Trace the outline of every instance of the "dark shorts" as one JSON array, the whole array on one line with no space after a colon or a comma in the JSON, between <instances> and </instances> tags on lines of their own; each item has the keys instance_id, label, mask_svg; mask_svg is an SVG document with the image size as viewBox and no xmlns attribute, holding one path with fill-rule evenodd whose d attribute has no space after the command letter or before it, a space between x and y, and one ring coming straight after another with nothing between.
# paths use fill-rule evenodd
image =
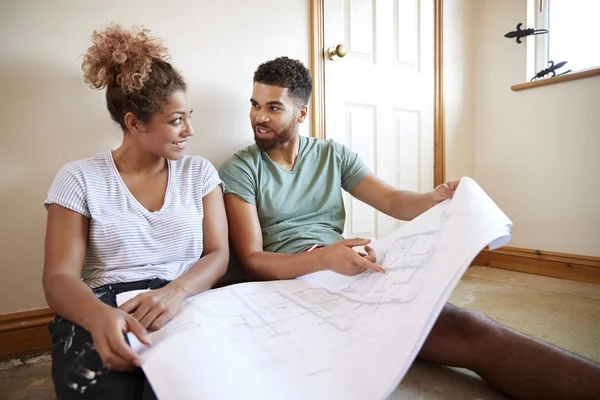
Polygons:
<instances>
[{"instance_id":1,"label":"dark shorts","mask_svg":"<svg viewBox=\"0 0 600 400\"><path fill-rule=\"evenodd\" d=\"M138 369L131 372L110 371L106 369L94 347L91 334L81 327L58 316L48 325L54 346L52 353L52 374L56 395L59 400L66 399L157 399L154 394L142 370ZM116 308L116 294L132 290L155 289L162 287L169 282L159 279L154 279L129 283L122 283L103 286L93 290L97 297L106 304Z\"/></svg>"}]
</instances>

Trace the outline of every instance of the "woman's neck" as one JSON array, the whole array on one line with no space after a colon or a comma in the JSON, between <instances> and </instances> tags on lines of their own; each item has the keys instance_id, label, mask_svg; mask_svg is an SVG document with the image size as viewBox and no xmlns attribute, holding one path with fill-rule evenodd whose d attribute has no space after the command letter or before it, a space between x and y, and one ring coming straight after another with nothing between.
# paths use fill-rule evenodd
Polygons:
<instances>
[{"instance_id":1,"label":"woman's neck","mask_svg":"<svg viewBox=\"0 0 600 400\"><path fill-rule=\"evenodd\" d=\"M130 171L145 174L153 174L159 172L164 168L166 163L164 158L143 149L138 145L134 143L126 135L120 147L113 152L113 156L120 171Z\"/></svg>"}]
</instances>

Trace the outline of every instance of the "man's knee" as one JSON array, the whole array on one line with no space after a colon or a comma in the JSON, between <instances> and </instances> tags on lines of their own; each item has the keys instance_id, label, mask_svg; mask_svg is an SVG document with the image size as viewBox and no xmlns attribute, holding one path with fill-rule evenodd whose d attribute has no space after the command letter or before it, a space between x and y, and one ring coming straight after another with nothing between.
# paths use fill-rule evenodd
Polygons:
<instances>
[{"instance_id":1,"label":"man's knee","mask_svg":"<svg viewBox=\"0 0 600 400\"><path fill-rule=\"evenodd\" d=\"M479 355L485 348L495 329L495 323L480 313L446 304L433 327L419 354L419 358L430 361L448 365L473 369L479 361Z\"/></svg>"},{"instance_id":2,"label":"man's knee","mask_svg":"<svg viewBox=\"0 0 600 400\"><path fill-rule=\"evenodd\" d=\"M433 328L438 329L440 333L457 339L471 345L478 343L487 338L492 334L496 325L493 321L484 315L478 312L455 306L447 302Z\"/></svg>"}]
</instances>

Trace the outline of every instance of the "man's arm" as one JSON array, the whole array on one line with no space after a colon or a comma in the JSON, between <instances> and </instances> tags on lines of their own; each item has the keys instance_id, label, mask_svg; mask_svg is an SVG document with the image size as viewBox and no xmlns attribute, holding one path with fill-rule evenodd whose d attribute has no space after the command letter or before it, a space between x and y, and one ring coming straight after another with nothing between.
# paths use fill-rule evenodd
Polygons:
<instances>
[{"instance_id":1,"label":"man's arm","mask_svg":"<svg viewBox=\"0 0 600 400\"><path fill-rule=\"evenodd\" d=\"M349 192L353 197L394 218L407 221L411 220L431 208L436 204L432 192L420 193L397 189L377 178L374 174L370 174L362 180Z\"/></svg>"},{"instance_id":2,"label":"man's arm","mask_svg":"<svg viewBox=\"0 0 600 400\"><path fill-rule=\"evenodd\" d=\"M382 268L373 264L374 258L373 253L364 258L352 250L352 246L361 246L369 243L369 239L353 239L340 241L331 246L313 251L296 254L281 254L263 251L263 241L256 206L244 200L233 194L225 194L225 201L228 220L231 246L244 270L254 279L270 280L291 279L314 272L329 269L347 275L355 275L369 269L379 272L385 272Z\"/></svg>"}]
</instances>

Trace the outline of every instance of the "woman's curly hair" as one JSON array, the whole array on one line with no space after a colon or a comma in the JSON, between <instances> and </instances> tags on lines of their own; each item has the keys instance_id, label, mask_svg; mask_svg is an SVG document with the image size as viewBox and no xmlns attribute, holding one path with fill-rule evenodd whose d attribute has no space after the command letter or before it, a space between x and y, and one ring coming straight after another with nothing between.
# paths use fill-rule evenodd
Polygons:
<instances>
[{"instance_id":1,"label":"woman's curly hair","mask_svg":"<svg viewBox=\"0 0 600 400\"><path fill-rule=\"evenodd\" d=\"M94 31L92 37L93 43L86 52L82 65L85 82L95 89L106 89L107 106L112 118L121 126L123 130L127 130L123 116L131 112L143 123L149 123L152 116L161 110L174 92L187 89L184 79L169 63L167 49L160 39L150 36L148 29L136 28L129 31L116 24L112 24L102 32Z\"/></svg>"}]
</instances>

